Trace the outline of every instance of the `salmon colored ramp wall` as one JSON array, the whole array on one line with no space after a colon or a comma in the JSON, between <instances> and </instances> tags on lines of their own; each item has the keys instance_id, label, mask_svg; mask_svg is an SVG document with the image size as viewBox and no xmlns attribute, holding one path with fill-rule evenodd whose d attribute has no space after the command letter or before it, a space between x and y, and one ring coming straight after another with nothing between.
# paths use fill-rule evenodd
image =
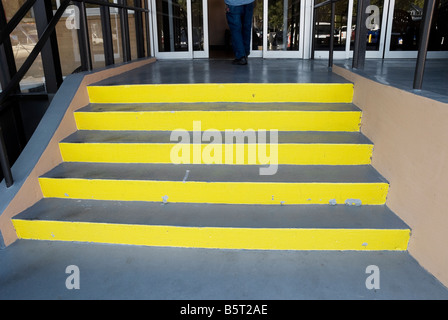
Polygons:
<instances>
[{"instance_id":1,"label":"salmon colored ramp wall","mask_svg":"<svg viewBox=\"0 0 448 320\"><path fill-rule=\"evenodd\" d=\"M86 74L81 84L69 105L63 118L58 128L52 138L33 170L28 176L20 189L6 208L0 216L0 230L3 237L4 243L7 246L17 240L17 235L12 224L11 219L13 217L34 204L43 198L38 179L42 175L62 162L62 159L59 147L59 142L77 130L76 123L74 117L74 111L86 106L89 102L87 87L88 86L102 80L131 70L153 62L156 59L146 59L112 68L110 68L89 74Z\"/></svg>"},{"instance_id":2,"label":"salmon colored ramp wall","mask_svg":"<svg viewBox=\"0 0 448 320\"><path fill-rule=\"evenodd\" d=\"M340 67L334 66L333 71L355 84L354 103L363 110L361 131L374 142L372 165L391 183L386 204L411 227L412 233L409 245L409 252L421 265L441 281L444 285L448 287L448 251L446 247L448 240L448 104L433 100L369 80Z\"/></svg>"}]
</instances>

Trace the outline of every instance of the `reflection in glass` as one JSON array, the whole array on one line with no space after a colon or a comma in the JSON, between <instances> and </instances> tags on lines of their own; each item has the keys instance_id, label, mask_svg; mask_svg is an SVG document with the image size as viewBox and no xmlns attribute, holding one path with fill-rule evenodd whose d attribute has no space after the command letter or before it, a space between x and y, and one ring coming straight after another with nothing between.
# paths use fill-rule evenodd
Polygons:
<instances>
[{"instance_id":1,"label":"reflection in glass","mask_svg":"<svg viewBox=\"0 0 448 320\"><path fill-rule=\"evenodd\" d=\"M268 50L275 51L284 51L288 50L299 51L299 45L300 15L300 0L268 0L268 32L266 36L268 40Z\"/></svg>"},{"instance_id":2,"label":"reflection in glass","mask_svg":"<svg viewBox=\"0 0 448 320\"><path fill-rule=\"evenodd\" d=\"M202 0L192 0L192 21L193 43L193 51L204 51L204 41L203 18L203 5Z\"/></svg>"},{"instance_id":3,"label":"reflection in glass","mask_svg":"<svg viewBox=\"0 0 448 320\"><path fill-rule=\"evenodd\" d=\"M137 42L136 25L135 12L132 10L128 10L128 23L129 35L130 43L131 59L133 60L138 58Z\"/></svg>"},{"instance_id":4,"label":"reflection in glass","mask_svg":"<svg viewBox=\"0 0 448 320\"><path fill-rule=\"evenodd\" d=\"M105 60L102 29L100 10L99 6L92 5L86 9L87 15L88 26L90 46L91 53L93 66L94 69L104 67L105 65Z\"/></svg>"},{"instance_id":5,"label":"reflection in glass","mask_svg":"<svg viewBox=\"0 0 448 320\"><path fill-rule=\"evenodd\" d=\"M78 39L78 32L75 27L71 29L67 27L67 19L70 24L71 21L69 17L75 12L73 7L69 7L65 12L58 23L56 27L56 32L58 44L58 48L60 57L62 73L64 77L72 74L75 70L79 68L81 64L80 59L80 55ZM55 5L53 9L57 9Z\"/></svg>"},{"instance_id":6,"label":"reflection in glass","mask_svg":"<svg viewBox=\"0 0 448 320\"><path fill-rule=\"evenodd\" d=\"M158 39L159 52L188 51L187 13L187 4L186 0L156 0Z\"/></svg>"},{"instance_id":7,"label":"reflection in glass","mask_svg":"<svg viewBox=\"0 0 448 320\"><path fill-rule=\"evenodd\" d=\"M424 0L396 0L394 10L390 48L391 52L400 50L405 51L414 50L418 50L418 44L421 24L422 20ZM428 50L437 51L448 50L448 0L437 0L436 2L432 25L430 34Z\"/></svg>"},{"instance_id":8,"label":"reflection in glass","mask_svg":"<svg viewBox=\"0 0 448 320\"><path fill-rule=\"evenodd\" d=\"M418 37L422 16L423 0L397 0L395 4L393 16L390 50L417 50L418 46Z\"/></svg>"},{"instance_id":9,"label":"reflection in glass","mask_svg":"<svg viewBox=\"0 0 448 320\"><path fill-rule=\"evenodd\" d=\"M383 8L384 0L370 0L370 5L375 6L379 9L378 14L378 18L376 22L372 18L368 21L372 23L372 28L368 29L367 32L366 46L366 50L374 51L378 51L380 46L381 32L382 30L381 21L383 13ZM353 0L353 9L351 37L350 49L353 50L354 48L355 33L356 29L357 10L357 6L358 0ZM374 12L373 11L367 15L372 16Z\"/></svg>"},{"instance_id":10,"label":"reflection in glass","mask_svg":"<svg viewBox=\"0 0 448 320\"><path fill-rule=\"evenodd\" d=\"M315 41L315 50L329 50L331 22L331 4L317 8L316 12ZM345 50L347 37L348 5L348 0L342 0L335 3L335 19L334 42L334 50L337 51Z\"/></svg>"},{"instance_id":11,"label":"reflection in glass","mask_svg":"<svg viewBox=\"0 0 448 320\"><path fill-rule=\"evenodd\" d=\"M112 38L114 57L115 63L122 61L123 57L122 51L121 36L121 20L118 9L116 8L110 8L110 20L111 26Z\"/></svg>"},{"instance_id":12,"label":"reflection in glass","mask_svg":"<svg viewBox=\"0 0 448 320\"><path fill-rule=\"evenodd\" d=\"M22 66L37 43L38 39L38 35L36 27L35 16L33 9L31 9L25 16L11 33L10 38L13 52L16 64L17 70ZM45 91L44 84L45 79L44 75L41 55L40 53L21 81L20 86L22 92L31 92ZM7 2L3 2L7 21L9 21L14 15L19 7L17 3Z\"/></svg>"},{"instance_id":13,"label":"reflection in glass","mask_svg":"<svg viewBox=\"0 0 448 320\"><path fill-rule=\"evenodd\" d=\"M252 41L252 50L262 50L263 48L263 0L255 0L253 19Z\"/></svg>"}]
</instances>

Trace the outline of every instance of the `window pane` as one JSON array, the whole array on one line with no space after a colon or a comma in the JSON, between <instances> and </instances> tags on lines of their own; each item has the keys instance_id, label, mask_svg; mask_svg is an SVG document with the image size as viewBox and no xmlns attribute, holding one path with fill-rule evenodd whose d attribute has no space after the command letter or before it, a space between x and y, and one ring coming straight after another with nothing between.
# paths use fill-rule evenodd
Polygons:
<instances>
[{"instance_id":1,"label":"window pane","mask_svg":"<svg viewBox=\"0 0 448 320\"><path fill-rule=\"evenodd\" d=\"M268 0L268 34L266 35L268 39L268 50L275 51L283 51L290 50L299 51L299 45L300 15L300 0Z\"/></svg>"},{"instance_id":2,"label":"window pane","mask_svg":"<svg viewBox=\"0 0 448 320\"><path fill-rule=\"evenodd\" d=\"M12 32L10 36L12 47L17 69L18 71L20 69L31 52L34 48L38 41L38 34L37 32L33 9L31 9ZM39 55L27 72L20 83L21 92L27 92L31 91L36 92L41 91L45 91L44 82L45 82L41 56ZM12 6L8 9L12 11L5 11L6 16L10 19L15 13L17 8Z\"/></svg>"},{"instance_id":3,"label":"window pane","mask_svg":"<svg viewBox=\"0 0 448 320\"><path fill-rule=\"evenodd\" d=\"M331 22L331 4L320 7L316 10L315 42L315 50L329 50ZM344 51L346 46L347 33L348 11L348 0L341 0L335 4L335 15L334 44L334 51Z\"/></svg>"},{"instance_id":4,"label":"window pane","mask_svg":"<svg viewBox=\"0 0 448 320\"><path fill-rule=\"evenodd\" d=\"M263 0L255 0L254 12L253 17L253 25L252 46L252 50L263 50Z\"/></svg>"},{"instance_id":5,"label":"window pane","mask_svg":"<svg viewBox=\"0 0 448 320\"><path fill-rule=\"evenodd\" d=\"M158 39L159 52L188 51L187 24L187 4L186 0L156 0L157 19Z\"/></svg>"},{"instance_id":6,"label":"window pane","mask_svg":"<svg viewBox=\"0 0 448 320\"><path fill-rule=\"evenodd\" d=\"M193 51L204 51L204 41L203 18L203 9L202 0L192 0L192 21L193 43Z\"/></svg>"},{"instance_id":7,"label":"window pane","mask_svg":"<svg viewBox=\"0 0 448 320\"><path fill-rule=\"evenodd\" d=\"M90 46L92 58L93 68L101 68L105 66L105 61L103 41L102 29L100 9L99 6L92 5L86 6L89 36Z\"/></svg>"},{"instance_id":8,"label":"window pane","mask_svg":"<svg viewBox=\"0 0 448 320\"><path fill-rule=\"evenodd\" d=\"M80 57L78 38L78 32L76 24L72 17L76 14L77 6L76 9L72 1L58 23L56 27L56 31L58 44L59 53L61 58L61 65L62 73L64 77L70 75L81 66Z\"/></svg>"},{"instance_id":9,"label":"window pane","mask_svg":"<svg viewBox=\"0 0 448 320\"><path fill-rule=\"evenodd\" d=\"M136 31L136 24L134 11L128 10L128 15L129 31L130 41L131 55L131 59L133 60L138 58L137 48Z\"/></svg>"}]
</instances>

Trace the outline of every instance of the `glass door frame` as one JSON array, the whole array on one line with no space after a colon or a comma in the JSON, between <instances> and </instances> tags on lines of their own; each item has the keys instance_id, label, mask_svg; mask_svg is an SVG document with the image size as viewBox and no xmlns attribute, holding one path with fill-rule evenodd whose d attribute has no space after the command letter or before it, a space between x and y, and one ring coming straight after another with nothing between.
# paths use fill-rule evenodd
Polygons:
<instances>
[{"instance_id":1,"label":"glass door frame","mask_svg":"<svg viewBox=\"0 0 448 320\"><path fill-rule=\"evenodd\" d=\"M151 48L154 48L152 54L154 56L158 59L182 59L205 58L209 58L209 46L208 23L208 7L207 0L202 0L203 15L204 49L203 51L194 51L193 44L192 10L192 0L186 0L187 6L187 29L188 47L188 51L182 51L160 52L159 49L158 38L157 15L156 0L148 0L151 10L151 21L152 30L150 30L151 38ZM169 2L173 0L166 0Z\"/></svg>"}]
</instances>

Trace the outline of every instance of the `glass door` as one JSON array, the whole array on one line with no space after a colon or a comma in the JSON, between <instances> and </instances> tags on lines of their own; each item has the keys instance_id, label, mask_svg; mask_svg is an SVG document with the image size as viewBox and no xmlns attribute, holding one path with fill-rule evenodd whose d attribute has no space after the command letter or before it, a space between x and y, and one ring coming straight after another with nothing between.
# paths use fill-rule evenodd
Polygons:
<instances>
[{"instance_id":1,"label":"glass door","mask_svg":"<svg viewBox=\"0 0 448 320\"><path fill-rule=\"evenodd\" d=\"M333 35L334 39L334 59L347 59L353 57L354 44L357 19L357 10L358 0L342 0L335 3L335 30ZM387 9L389 4L389 0L371 0L369 8L367 21L364 21L368 27L366 42L366 58L382 58L383 54L386 35L385 29L387 18ZM331 10L331 5L327 5L319 8L315 11L316 26L315 27L315 58L328 58L330 34ZM315 4L323 2L326 0L316 0Z\"/></svg>"},{"instance_id":2,"label":"glass door","mask_svg":"<svg viewBox=\"0 0 448 320\"><path fill-rule=\"evenodd\" d=\"M353 0L342 0L335 3L335 25L333 37L334 43L334 59L347 59L350 51L350 43L353 44L354 38L354 29L352 17L353 7ZM328 59L330 41L331 17L331 3L320 7L314 11L315 16L314 37L315 58L317 59L321 58ZM323 2L326 0L317 0L313 3L318 4Z\"/></svg>"},{"instance_id":3,"label":"glass door","mask_svg":"<svg viewBox=\"0 0 448 320\"><path fill-rule=\"evenodd\" d=\"M263 0L263 19L262 42L263 57L266 58L303 58L304 13L305 5L305 0Z\"/></svg>"},{"instance_id":4,"label":"glass door","mask_svg":"<svg viewBox=\"0 0 448 320\"><path fill-rule=\"evenodd\" d=\"M208 58L208 47L207 0L152 0L152 12L155 56L160 59L189 59L202 57Z\"/></svg>"},{"instance_id":5,"label":"glass door","mask_svg":"<svg viewBox=\"0 0 448 320\"><path fill-rule=\"evenodd\" d=\"M366 12L368 16L365 22L367 27L366 50L366 58L382 58L384 53L386 34L387 16L389 5L389 0L370 0L370 4ZM350 0L353 2L352 33L354 38L354 33L356 30L357 8L357 0ZM354 39L352 38L350 45L350 57L353 57L354 43Z\"/></svg>"},{"instance_id":6,"label":"glass door","mask_svg":"<svg viewBox=\"0 0 448 320\"><path fill-rule=\"evenodd\" d=\"M422 25L423 8L424 0L391 0L388 20L387 37L385 52L385 58L416 58L417 54L420 32ZM448 2L445 0L437 0L435 6L429 42L427 58L448 58Z\"/></svg>"}]
</instances>

